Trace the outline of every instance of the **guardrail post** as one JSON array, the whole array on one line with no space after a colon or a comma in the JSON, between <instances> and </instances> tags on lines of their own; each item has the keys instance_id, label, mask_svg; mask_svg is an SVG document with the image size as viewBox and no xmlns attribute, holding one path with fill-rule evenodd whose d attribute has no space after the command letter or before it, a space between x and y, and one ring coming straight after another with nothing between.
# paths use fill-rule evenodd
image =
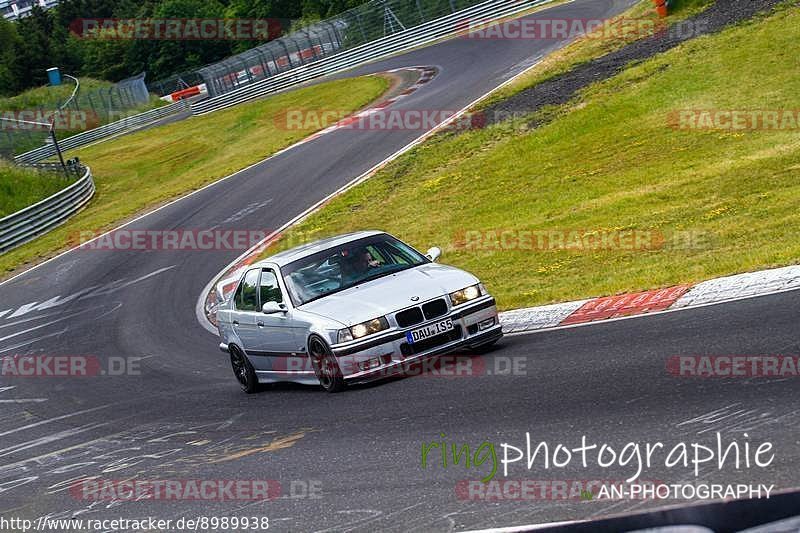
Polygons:
<instances>
[{"instance_id":1,"label":"guardrail post","mask_svg":"<svg viewBox=\"0 0 800 533\"><path fill-rule=\"evenodd\" d=\"M51 125L49 133L61 165L66 175L68 175L68 171L61 151L55 134L55 129L53 123Z\"/></svg>"},{"instance_id":2,"label":"guardrail post","mask_svg":"<svg viewBox=\"0 0 800 533\"><path fill-rule=\"evenodd\" d=\"M364 28L362 20L360 14L356 12L356 14L355 12L357 23L358 21L358 26L364 42L367 42L367 37Z\"/></svg>"}]
</instances>

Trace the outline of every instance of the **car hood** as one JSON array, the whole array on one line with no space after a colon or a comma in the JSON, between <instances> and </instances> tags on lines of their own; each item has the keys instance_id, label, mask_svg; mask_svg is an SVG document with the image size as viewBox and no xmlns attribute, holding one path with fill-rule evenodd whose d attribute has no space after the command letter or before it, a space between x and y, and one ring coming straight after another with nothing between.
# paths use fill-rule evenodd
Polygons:
<instances>
[{"instance_id":1,"label":"car hood","mask_svg":"<svg viewBox=\"0 0 800 533\"><path fill-rule=\"evenodd\" d=\"M457 268L433 263L427 263L422 265L373 280L368 282L299 306L301 310L331 318L350 326L421 303L477 283L478 279L474 276ZM410 298L419 297L416 302Z\"/></svg>"}]
</instances>

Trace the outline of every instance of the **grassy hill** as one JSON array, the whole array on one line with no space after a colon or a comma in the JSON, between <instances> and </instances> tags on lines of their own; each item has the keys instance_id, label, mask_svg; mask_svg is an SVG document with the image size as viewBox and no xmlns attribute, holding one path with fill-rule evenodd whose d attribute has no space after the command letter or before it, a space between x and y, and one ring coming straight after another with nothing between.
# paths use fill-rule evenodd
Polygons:
<instances>
[{"instance_id":1,"label":"grassy hill","mask_svg":"<svg viewBox=\"0 0 800 533\"><path fill-rule=\"evenodd\" d=\"M60 174L36 171L31 169L13 166L0 160L0 218L4 217L39 201L61 190L74 180L74 177L69 179Z\"/></svg>"},{"instance_id":2,"label":"grassy hill","mask_svg":"<svg viewBox=\"0 0 800 533\"><path fill-rule=\"evenodd\" d=\"M546 124L535 129L506 122L484 129L438 136L394 162L371 179L338 198L287 233L286 243L358 229L375 228L387 230L423 249L435 244L445 249L442 261L470 270L483 279L504 309L689 283L723 275L796 263L800 257L800 209L800 138L797 127L727 129L718 127L677 128L676 117L688 110L790 111L800 109L800 81L796 48L800 35L800 7L785 3L775 13L730 28L718 34L697 38L589 87L568 104L548 111ZM497 243L502 231L519 240L529 232L548 232L585 243L601 234L641 231L656 237L649 247L597 249L524 242ZM483 236L482 245L472 249L464 246L467 231Z\"/></svg>"}]
</instances>

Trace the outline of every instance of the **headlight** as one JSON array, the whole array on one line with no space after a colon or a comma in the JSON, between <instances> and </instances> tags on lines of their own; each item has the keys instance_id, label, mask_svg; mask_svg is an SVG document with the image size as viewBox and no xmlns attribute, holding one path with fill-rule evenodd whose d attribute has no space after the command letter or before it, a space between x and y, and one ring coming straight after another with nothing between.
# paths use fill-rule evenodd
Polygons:
<instances>
[{"instance_id":1,"label":"headlight","mask_svg":"<svg viewBox=\"0 0 800 533\"><path fill-rule=\"evenodd\" d=\"M480 284L476 284L454 292L449 295L453 306L457 306L464 303L482 296L482 292Z\"/></svg>"},{"instance_id":2,"label":"headlight","mask_svg":"<svg viewBox=\"0 0 800 533\"><path fill-rule=\"evenodd\" d=\"M385 317L379 317L353 326L346 329L339 330L338 335L338 342L345 342L376 333L389 328L389 324Z\"/></svg>"}]
</instances>

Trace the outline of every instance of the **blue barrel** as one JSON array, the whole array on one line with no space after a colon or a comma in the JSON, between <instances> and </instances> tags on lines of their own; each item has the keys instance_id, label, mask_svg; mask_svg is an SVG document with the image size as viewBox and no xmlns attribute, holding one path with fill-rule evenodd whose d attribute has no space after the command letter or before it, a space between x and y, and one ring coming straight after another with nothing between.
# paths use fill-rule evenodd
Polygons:
<instances>
[{"instance_id":1,"label":"blue barrel","mask_svg":"<svg viewBox=\"0 0 800 533\"><path fill-rule=\"evenodd\" d=\"M47 73L50 85L57 86L61 84L62 80L60 71L58 67L55 67L47 69Z\"/></svg>"}]
</instances>

